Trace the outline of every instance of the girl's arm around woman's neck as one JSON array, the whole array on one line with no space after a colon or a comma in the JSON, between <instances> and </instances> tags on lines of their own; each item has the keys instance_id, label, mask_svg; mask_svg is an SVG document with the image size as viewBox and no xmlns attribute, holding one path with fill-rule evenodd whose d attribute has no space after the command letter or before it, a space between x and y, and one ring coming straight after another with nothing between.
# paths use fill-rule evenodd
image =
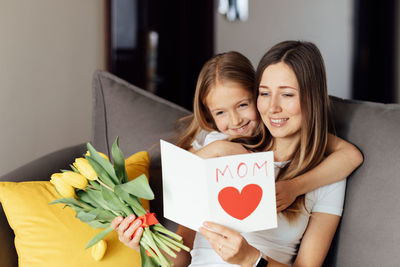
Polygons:
<instances>
[{"instance_id":1,"label":"girl's arm around woman's neck","mask_svg":"<svg viewBox=\"0 0 400 267\"><path fill-rule=\"evenodd\" d=\"M228 141L220 140L212 143L194 152L197 155L202 158L211 158L225 156L232 155L249 153L249 151L240 144L239 143L235 143Z\"/></svg>"}]
</instances>

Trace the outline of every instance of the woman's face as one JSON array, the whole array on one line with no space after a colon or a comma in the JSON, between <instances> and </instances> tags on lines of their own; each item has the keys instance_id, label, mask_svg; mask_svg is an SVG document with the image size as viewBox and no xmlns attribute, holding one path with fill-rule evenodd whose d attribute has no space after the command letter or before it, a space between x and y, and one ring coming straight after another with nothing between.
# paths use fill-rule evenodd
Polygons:
<instances>
[{"instance_id":1,"label":"woman's face","mask_svg":"<svg viewBox=\"0 0 400 267\"><path fill-rule=\"evenodd\" d=\"M263 121L276 141L282 140L293 141L299 140L300 136L300 131L302 123L302 116L300 104L300 90L296 76L292 69L286 64L282 62L268 66L265 70L264 69L259 87L259 95L257 101L257 107Z\"/></svg>"}]
</instances>

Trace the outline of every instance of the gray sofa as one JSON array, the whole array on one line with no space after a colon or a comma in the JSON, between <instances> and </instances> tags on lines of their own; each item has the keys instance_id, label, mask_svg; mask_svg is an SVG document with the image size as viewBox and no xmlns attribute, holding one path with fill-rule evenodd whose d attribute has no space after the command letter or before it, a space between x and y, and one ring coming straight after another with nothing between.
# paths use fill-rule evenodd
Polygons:
<instances>
[{"instance_id":1,"label":"gray sofa","mask_svg":"<svg viewBox=\"0 0 400 267\"><path fill-rule=\"evenodd\" d=\"M361 149L364 155L364 163L348 178L344 213L341 223L326 260L324 266L356 267L361 266L400 266L400 203L400 141L397 139L400 133L400 105L392 104L388 105L368 102L347 100L331 97L337 134L355 144ZM151 209L157 213L161 223L174 230L175 224L162 218L162 200L160 156L158 143L160 138L174 141L174 135L177 126L176 121L190 112L176 105L140 89L106 72L98 71L94 74L93 85L93 133L91 142L100 151L110 154L110 147L116 136L120 136L120 145L126 156L145 149L149 151L151 159L150 168L150 184L157 198L151 202ZM0 177L0 181L23 181L48 179L50 174L67 167L77 157L87 150L83 143L47 155ZM14 235L6 220L4 213L0 207L0 266L17 266L17 256L13 242Z\"/></svg>"}]
</instances>

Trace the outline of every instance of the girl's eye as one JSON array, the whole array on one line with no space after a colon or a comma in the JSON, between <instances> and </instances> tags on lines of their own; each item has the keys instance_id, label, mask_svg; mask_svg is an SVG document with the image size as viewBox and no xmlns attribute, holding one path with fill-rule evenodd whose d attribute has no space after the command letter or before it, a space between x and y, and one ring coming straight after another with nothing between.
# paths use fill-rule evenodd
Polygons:
<instances>
[{"instance_id":1,"label":"girl's eye","mask_svg":"<svg viewBox=\"0 0 400 267\"><path fill-rule=\"evenodd\" d=\"M270 94L267 92L260 92L260 94L258 95L263 96L267 96Z\"/></svg>"},{"instance_id":2,"label":"girl's eye","mask_svg":"<svg viewBox=\"0 0 400 267\"><path fill-rule=\"evenodd\" d=\"M223 114L223 111L219 111L214 114L217 116L219 116Z\"/></svg>"},{"instance_id":3,"label":"girl's eye","mask_svg":"<svg viewBox=\"0 0 400 267\"><path fill-rule=\"evenodd\" d=\"M287 93L285 94L283 94L283 96L288 97L292 97L293 95L294 94Z\"/></svg>"}]
</instances>

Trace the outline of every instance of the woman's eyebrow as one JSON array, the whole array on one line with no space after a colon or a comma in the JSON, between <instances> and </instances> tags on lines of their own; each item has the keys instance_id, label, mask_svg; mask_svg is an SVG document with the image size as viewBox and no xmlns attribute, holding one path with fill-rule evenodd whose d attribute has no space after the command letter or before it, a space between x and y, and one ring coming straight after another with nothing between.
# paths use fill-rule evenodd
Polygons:
<instances>
[{"instance_id":1,"label":"woman's eyebrow","mask_svg":"<svg viewBox=\"0 0 400 267\"><path fill-rule=\"evenodd\" d=\"M290 86L280 86L279 89L283 89L290 88L288 89L298 90L298 88Z\"/></svg>"},{"instance_id":2,"label":"woman's eyebrow","mask_svg":"<svg viewBox=\"0 0 400 267\"><path fill-rule=\"evenodd\" d=\"M286 85L282 85L284 86L279 86L278 89L284 89L288 88L291 89L298 90L298 88ZM260 85L259 88L269 89L270 88L266 85Z\"/></svg>"}]
</instances>

